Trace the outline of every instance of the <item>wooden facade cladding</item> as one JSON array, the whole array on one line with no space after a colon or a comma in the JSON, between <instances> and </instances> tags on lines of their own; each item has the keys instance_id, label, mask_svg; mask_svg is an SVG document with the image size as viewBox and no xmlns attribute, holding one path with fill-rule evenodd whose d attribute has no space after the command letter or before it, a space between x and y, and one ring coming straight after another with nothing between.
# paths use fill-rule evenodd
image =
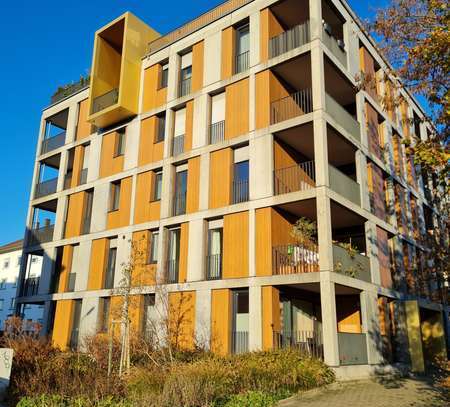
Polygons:
<instances>
[{"instance_id":1,"label":"wooden facade cladding","mask_svg":"<svg viewBox=\"0 0 450 407\"><path fill-rule=\"evenodd\" d=\"M402 234L407 235L408 233L408 224L407 220L406 203L405 190L400 184L396 183L394 189L395 195L395 209L397 220L397 225L399 230Z\"/></svg>"},{"instance_id":2,"label":"wooden facade cladding","mask_svg":"<svg viewBox=\"0 0 450 407\"><path fill-rule=\"evenodd\" d=\"M336 297L336 316L337 320L338 332L343 333L362 333L361 312L358 304L355 300L355 296L340 295Z\"/></svg>"},{"instance_id":3,"label":"wooden facade cladding","mask_svg":"<svg viewBox=\"0 0 450 407\"><path fill-rule=\"evenodd\" d=\"M196 92L202 89L203 87L204 62L204 41L200 41L192 47L192 61L193 59L192 68L192 91Z\"/></svg>"},{"instance_id":4,"label":"wooden facade cladding","mask_svg":"<svg viewBox=\"0 0 450 407\"><path fill-rule=\"evenodd\" d=\"M196 291L189 291L187 292L173 292L169 293L169 328L170 338L173 348L178 349L193 350L195 347L195 311Z\"/></svg>"},{"instance_id":5,"label":"wooden facade cladding","mask_svg":"<svg viewBox=\"0 0 450 407\"><path fill-rule=\"evenodd\" d=\"M369 196L370 200L371 208L372 213L381 219L385 221L387 218L387 209L385 187L385 182L382 169L375 164L370 161L367 165L367 175Z\"/></svg>"},{"instance_id":6,"label":"wooden facade cladding","mask_svg":"<svg viewBox=\"0 0 450 407\"><path fill-rule=\"evenodd\" d=\"M68 197L68 201L67 218L65 224L64 238L70 238L80 236L82 231L84 214L85 213L86 197L86 192L82 191L71 195Z\"/></svg>"},{"instance_id":7,"label":"wooden facade cladding","mask_svg":"<svg viewBox=\"0 0 450 407\"><path fill-rule=\"evenodd\" d=\"M197 212L199 208L200 177L200 156L188 159L188 167L187 190L187 194L186 213L190 213Z\"/></svg>"},{"instance_id":8,"label":"wooden facade cladding","mask_svg":"<svg viewBox=\"0 0 450 407\"><path fill-rule=\"evenodd\" d=\"M134 224L139 224L160 219L160 214L161 204L160 200L157 201L153 201L155 184L155 171L148 171L147 172L141 173L137 175L134 220Z\"/></svg>"},{"instance_id":9,"label":"wooden facade cladding","mask_svg":"<svg viewBox=\"0 0 450 407\"><path fill-rule=\"evenodd\" d=\"M397 174L400 178L405 179L404 166L404 159L403 146L401 142L400 137L396 134L392 137L394 156L394 163L395 169Z\"/></svg>"},{"instance_id":10,"label":"wooden facade cladding","mask_svg":"<svg viewBox=\"0 0 450 407\"><path fill-rule=\"evenodd\" d=\"M80 102L79 101L78 110L77 126L76 129L75 140L77 141L85 138L92 134L94 129L92 125L87 120L89 112L89 99L85 99Z\"/></svg>"},{"instance_id":11,"label":"wooden facade cladding","mask_svg":"<svg viewBox=\"0 0 450 407\"><path fill-rule=\"evenodd\" d=\"M231 290L227 289L218 289L216 290L212 290L211 295L211 350L215 353L224 355L230 352L231 348L231 325L232 321L231 298Z\"/></svg>"},{"instance_id":12,"label":"wooden facade cladding","mask_svg":"<svg viewBox=\"0 0 450 407\"><path fill-rule=\"evenodd\" d=\"M280 298L279 289L272 286L264 286L262 289L261 297L262 303L262 350L272 350L274 345L274 332L281 332L280 307Z\"/></svg>"},{"instance_id":13,"label":"wooden facade cladding","mask_svg":"<svg viewBox=\"0 0 450 407\"><path fill-rule=\"evenodd\" d=\"M368 141L369 151L382 161L383 159L383 146L381 142L382 138L380 134L380 125L378 119L378 114L376 110L369 104L371 103L365 102L366 121L366 125Z\"/></svg>"},{"instance_id":14,"label":"wooden facade cladding","mask_svg":"<svg viewBox=\"0 0 450 407\"><path fill-rule=\"evenodd\" d=\"M269 58L269 40L274 37L284 32L284 29L275 16L272 12L270 8L266 8L260 11L260 58L261 62L267 61Z\"/></svg>"},{"instance_id":15,"label":"wooden facade cladding","mask_svg":"<svg viewBox=\"0 0 450 407\"><path fill-rule=\"evenodd\" d=\"M231 201L231 189L232 177L233 151L230 147L222 150L215 151L210 154L210 163L209 208L212 209L229 205Z\"/></svg>"},{"instance_id":16,"label":"wooden facade cladding","mask_svg":"<svg viewBox=\"0 0 450 407\"><path fill-rule=\"evenodd\" d=\"M107 264L107 259L109 247L109 240L105 238L103 239L92 240L89 274L87 289L90 290L98 290L102 289L104 285L105 275Z\"/></svg>"},{"instance_id":17,"label":"wooden facade cladding","mask_svg":"<svg viewBox=\"0 0 450 407\"><path fill-rule=\"evenodd\" d=\"M118 141L118 132L110 132L112 133L105 134L102 138L102 142L99 174L100 178L104 178L122 172L124 167L124 155L120 155L116 156L116 144Z\"/></svg>"},{"instance_id":18,"label":"wooden facade cladding","mask_svg":"<svg viewBox=\"0 0 450 407\"><path fill-rule=\"evenodd\" d=\"M235 66L235 51L236 35L234 27L231 26L222 31L222 39L221 62L221 79L223 80L228 78L232 76L234 72Z\"/></svg>"},{"instance_id":19,"label":"wooden facade cladding","mask_svg":"<svg viewBox=\"0 0 450 407\"><path fill-rule=\"evenodd\" d=\"M249 129L249 79L247 78L227 86L225 92L226 96L225 113L225 139L231 139L248 133Z\"/></svg>"},{"instance_id":20,"label":"wooden facade cladding","mask_svg":"<svg viewBox=\"0 0 450 407\"><path fill-rule=\"evenodd\" d=\"M194 101L192 100L186 103L186 112L185 131L184 152L190 151L192 148L193 130L194 108Z\"/></svg>"},{"instance_id":21,"label":"wooden facade cladding","mask_svg":"<svg viewBox=\"0 0 450 407\"><path fill-rule=\"evenodd\" d=\"M134 336L140 335L143 329L144 300L144 295L129 295L129 304L128 315L130 322L130 333ZM112 322L121 320L122 316L124 300L124 296L113 296L111 299L110 311L108 323L108 327L111 328ZM114 328L113 337L118 338L120 334L120 327L116 325Z\"/></svg>"},{"instance_id":22,"label":"wooden facade cladding","mask_svg":"<svg viewBox=\"0 0 450 407\"><path fill-rule=\"evenodd\" d=\"M120 180L120 197L119 210L109 211L107 215L107 229L113 229L128 226L130 222L131 199L132 183L132 177L127 177Z\"/></svg>"},{"instance_id":23,"label":"wooden facade cladding","mask_svg":"<svg viewBox=\"0 0 450 407\"><path fill-rule=\"evenodd\" d=\"M167 102L167 88L160 88L162 69L161 64L156 64L144 70L143 98L142 105L142 111L145 112L159 107L163 105Z\"/></svg>"},{"instance_id":24,"label":"wooden facade cladding","mask_svg":"<svg viewBox=\"0 0 450 407\"><path fill-rule=\"evenodd\" d=\"M189 223L187 222L181 224L180 229L180 243L179 264L179 268L178 283L185 283L187 280L187 270L188 256L189 234Z\"/></svg>"},{"instance_id":25,"label":"wooden facade cladding","mask_svg":"<svg viewBox=\"0 0 450 407\"><path fill-rule=\"evenodd\" d=\"M69 277L71 272L73 257L73 245L68 245L63 247L63 252L61 261L60 270L56 270L59 274L59 283L57 289L57 293L63 293L68 291Z\"/></svg>"},{"instance_id":26,"label":"wooden facade cladding","mask_svg":"<svg viewBox=\"0 0 450 407\"><path fill-rule=\"evenodd\" d=\"M391 272L390 253L388 238L388 234L389 233L377 226L376 231L377 246L378 252L378 257L380 276L382 286L389 289L393 288L393 284Z\"/></svg>"},{"instance_id":27,"label":"wooden facade cladding","mask_svg":"<svg viewBox=\"0 0 450 407\"><path fill-rule=\"evenodd\" d=\"M142 230L144 231L134 232L132 238L132 242L131 259L135 267L135 268L131 277L131 283L133 287L137 287L154 285L156 282L157 263L150 264L148 261L151 249L151 240L152 232L148 230Z\"/></svg>"},{"instance_id":28,"label":"wooden facade cladding","mask_svg":"<svg viewBox=\"0 0 450 407\"><path fill-rule=\"evenodd\" d=\"M141 121L141 126L139 146L138 166L141 166L155 162L161 161L163 159L164 145L164 140L157 142L158 120L157 116L153 116L148 118Z\"/></svg>"},{"instance_id":29,"label":"wooden facade cladding","mask_svg":"<svg viewBox=\"0 0 450 407\"><path fill-rule=\"evenodd\" d=\"M365 79L367 82L365 88L366 92L376 101L378 101L378 82L377 73L375 69L375 63L374 59L370 54L366 48L362 46L359 53L360 61L360 67L362 72L364 73Z\"/></svg>"},{"instance_id":30,"label":"wooden facade cladding","mask_svg":"<svg viewBox=\"0 0 450 407\"><path fill-rule=\"evenodd\" d=\"M249 249L249 216L247 211L232 214L224 216L223 227L223 250L224 254L223 265L223 278L233 278L248 277L249 273L248 270L249 262L248 257Z\"/></svg>"},{"instance_id":31,"label":"wooden facade cladding","mask_svg":"<svg viewBox=\"0 0 450 407\"><path fill-rule=\"evenodd\" d=\"M56 302L56 306L52 336L52 341L53 345L61 350L66 350L69 344L73 320L74 300L59 300Z\"/></svg>"},{"instance_id":32,"label":"wooden facade cladding","mask_svg":"<svg viewBox=\"0 0 450 407\"><path fill-rule=\"evenodd\" d=\"M70 185L71 189L80 185L81 173L83 168L83 164L85 152L85 147L82 145L75 147L74 159L73 163L72 174Z\"/></svg>"}]
</instances>

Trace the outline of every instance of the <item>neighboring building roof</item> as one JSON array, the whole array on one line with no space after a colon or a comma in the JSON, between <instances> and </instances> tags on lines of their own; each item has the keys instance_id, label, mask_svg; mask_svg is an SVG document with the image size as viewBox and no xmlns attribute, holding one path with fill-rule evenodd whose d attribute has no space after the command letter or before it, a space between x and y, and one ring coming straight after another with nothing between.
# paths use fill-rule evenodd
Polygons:
<instances>
[{"instance_id":1,"label":"neighboring building roof","mask_svg":"<svg viewBox=\"0 0 450 407\"><path fill-rule=\"evenodd\" d=\"M0 254L22 250L23 246L23 239L22 239L15 241L2 246L0 246Z\"/></svg>"}]
</instances>

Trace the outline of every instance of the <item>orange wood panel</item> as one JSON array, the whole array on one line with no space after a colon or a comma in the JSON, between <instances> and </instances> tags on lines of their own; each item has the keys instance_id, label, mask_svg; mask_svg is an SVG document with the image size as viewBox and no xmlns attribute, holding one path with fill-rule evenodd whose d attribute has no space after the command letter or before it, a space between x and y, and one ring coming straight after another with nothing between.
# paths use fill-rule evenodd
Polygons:
<instances>
[{"instance_id":1,"label":"orange wood panel","mask_svg":"<svg viewBox=\"0 0 450 407\"><path fill-rule=\"evenodd\" d=\"M142 173L138 174L137 178L135 203L134 224L139 224L160 219L160 201L152 201L155 178L155 173L152 171Z\"/></svg>"},{"instance_id":2,"label":"orange wood panel","mask_svg":"<svg viewBox=\"0 0 450 407\"><path fill-rule=\"evenodd\" d=\"M68 288L69 276L71 272L73 256L73 245L68 245L63 247L63 253L61 263L61 268L60 272L59 277L58 293L66 292Z\"/></svg>"},{"instance_id":3,"label":"orange wood panel","mask_svg":"<svg viewBox=\"0 0 450 407\"><path fill-rule=\"evenodd\" d=\"M192 149L193 126L194 110L194 101L192 100L186 103L186 113L185 132L184 151L186 152Z\"/></svg>"},{"instance_id":4,"label":"orange wood panel","mask_svg":"<svg viewBox=\"0 0 450 407\"><path fill-rule=\"evenodd\" d=\"M153 116L148 118L141 121L141 127L139 147L138 161L138 165L141 166L151 163L163 160L164 141L156 143L157 132L157 128L158 120L156 116Z\"/></svg>"},{"instance_id":5,"label":"orange wood panel","mask_svg":"<svg viewBox=\"0 0 450 407\"><path fill-rule=\"evenodd\" d=\"M80 185L80 182L81 172L83 168L83 164L85 151L85 147L83 146L79 146L75 147L74 159L72 172L71 187L73 188Z\"/></svg>"},{"instance_id":6,"label":"orange wood panel","mask_svg":"<svg viewBox=\"0 0 450 407\"><path fill-rule=\"evenodd\" d=\"M234 74L235 44L235 31L233 27L229 27L222 31L222 38L221 71L221 80L226 79L230 77Z\"/></svg>"},{"instance_id":7,"label":"orange wood panel","mask_svg":"<svg viewBox=\"0 0 450 407\"><path fill-rule=\"evenodd\" d=\"M188 168L187 191L187 200L186 213L192 213L198 211L199 205L200 176L200 156L188 159Z\"/></svg>"},{"instance_id":8,"label":"orange wood panel","mask_svg":"<svg viewBox=\"0 0 450 407\"><path fill-rule=\"evenodd\" d=\"M79 102L78 109L78 115L76 131L75 140L79 140L87 137L94 132L93 126L87 121L89 110L89 100L88 98Z\"/></svg>"},{"instance_id":9,"label":"orange wood panel","mask_svg":"<svg viewBox=\"0 0 450 407\"><path fill-rule=\"evenodd\" d=\"M107 264L107 258L109 246L109 239L98 239L92 241L91 250L90 265L88 282L87 289L90 290L98 290L103 288L104 284L105 273Z\"/></svg>"},{"instance_id":10,"label":"orange wood panel","mask_svg":"<svg viewBox=\"0 0 450 407\"><path fill-rule=\"evenodd\" d=\"M282 26L269 8L266 8L260 11L260 58L261 62L266 61L269 57L269 39L280 34L285 31Z\"/></svg>"},{"instance_id":11,"label":"orange wood panel","mask_svg":"<svg viewBox=\"0 0 450 407\"><path fill-rule=\"evenodd\" d=\"M255 236L256 240L255 244L256 256L256 276L265 276L272 275L272 238L271 217L272 208L268 207L257 209L255 214L256 218L256 231Z\"/></svg>"},{"instance_id":12,"label":"orange wood panel","mask_svg":"<svg viewBox=\"0 0 450 407\"><path fill-rule=\"evenodd\" d=\"M365 90L376 100L378 100L377 89L377 84L375 80L376 79L375 62L373 58L365 47L361 47L359 52L360 60L360 70L364 73L366 77L369 82L365 88ZM371 82L375 81L375 83Z\"/></svg>"},{"instance_id":13,"label":"orange wood panel","mask_svg":"<svg viewBox=\"0 0 450 407\"><path fill-rule=\"evenodd\" d=\"M223 248L224 253L223 266L223 278L233 278L248 277L248 267L249 229L249 221L248 212L246 211L223 216L224 217L223 230Z\"/></svg>"},{"instance_id":14,"label":"orange wood panel","mask_svg":"<svg viewBox=\"0 0 450 407\"><path fill-rule=\"evenodd\" d=\"M194 349L195 345L195 301L196 295L195 291L189 291L187 292L173 292L169 293L169 329L172 345L176 349Z\"/></svg>"},{"instance_id":15,"label":"orange wood panel","mask_svg":"<svg viewBox=\"0 0 450 407\"><path fill-rule=\"evenodd\" d=\"M123 171L124 155L115 156L115 151L117 132L112 132L103 136L102 139L101 155L100 164L100 178L102 178L113 175L119 173Z\"/></svg>"},{"instance_id":16,"label":"orange wood panel","mask_svg":"<svg viewBox=\"0 0 450 407\"><path fill-rule=\"evenodd\" d=\"M270 72L271 71L267 70L256 74L255 84L256 88L256 94L255 98L256 106L256 128L258 129L268 127L270 123Z\"/></svg>"},{"instance_id":17,"label":"orange wood panel","mask_svg":"<svg viewBox=\"0 0 450 407\"><path fill-rule=\"evenodd\" d=\"M231 200L232 165L233 163L233 153L232 149L228 148L212 152L210 156L210 176L209 206L211 209L226 206L230 204Z\"/></svg>"},{"instance_id":18,"label":"orange wood panel","mask_svg":"<svg viewBox=\"0 0 450 407\"><path fill-rule=\"evenodd\" d=\"M159 63L144 70L144 82L142 111L146 112L152 109L154 109L163 105L167 102L167 88L159 89L161 70L162 72L162 67Z\"/></svg>"},{"instance_id":19,"label":"orange wood panel","mask_svg":"<svg viewBox=\"0 0 450 407\"><path fill-rule=\"evenodd\" d=\"M362 333L361 322L361 315L358 302L358 296L336 296L336 310L337 318L338 332L347 333Z\"/></svg>"},{"instance_id":20,"label":"orange wood panel","mask_svg":"<svg viewBox=\"0 0 450 407\"><path fill-rule=\"evenodd\" d=\"M187 269L189 234L189 223L183 223L180 227L181 231L180 232L180 247L179 270L179 283L183 283L187 281Z\"/></svg>"},{"instance_id":21,"label":"orange wood panel","mask_svg":"<svg viewBox=\"0 0 450 407\"><path fill-rule=\"evenodd\" d=\"M132 181L132 177L122 178L120 185L120 198L119 209L115 211L108 212L107 217L107 229L113 229L121 227L128 226L130 222L131 199Z\"/></svg>"},{"instance_id":22,"label":"orange wood panel","mask_svg":"<svg viewBox=\"0 0 450 407\"><path fill-rule=\"evenodd\" d=\"M195 92L203 88L203 83L204 61L204 41L200 41L200 42L194 45L192 49L192 57L193 61L192 68L192 91Z\"/></svg>"},{"instance_id":23,"label":"orange wood panel","mask_svg":"<svg viewBox=\"0 0 450 407\"><path fill-rule=\"evenodd\" d=\"M269 350L273 348L274 342L274 332L280 332L281 328L280 315L280 301L279 290L272 286L264 286L262 289L262 324L263 346L263 350Z\"/></svg>"},{"instance_id":24,"label":"orange wood panel","mask_svg":"<svg viewBox=\"0 0 450 407\"><path fill-rule=\"evenodd\" d=\"M211 301L211 350L215 353L224 355L230 352L231 346L231 291L227 289L221 289L217 290L212 290Z\"/></svg>"},{"instance_id":25,"label":"orange wood panel","mask_svg":"<svg viewBox=\"0 0 450 407\"><path fill-rule=\"evenodd\" d=\"M71 334L73 314L74 302L73 300L60 300L56 302L56 307L54 321L52 336L52 342L54 346L62 350L66 350L69 344Z\"/></svg>"},{"instance_id":26,"label":"orange wood panel","mask_svg":"<svg viewBox=\"0 0 450 407\"><path fill-rule=\"evenodd\" d=\"M377 240L378 256L379 266L381 281L381 285L386 288L393 288L393 284L392 279L391 272L390 255L388 239L388 233L384 230L377 226Z\"/></svg>"},{"instance_id":27,"label":"orange wood panel","mask_svg":"<svg viewBox=\"0 0 450 407\"><path fill-rule=\"evenodd\" d=\"M225 139L229 139L243 135L249 131L249 79L245 79L226 87L225 126Z\"/></svg>"},{"instance_id":28,"label":"orange wood panel","mask_svg":"<svg viewBox=\"0 0 450 407\"><path fill-rule=\"evenodd\" d=\"M156 280L156 274L157 264L148 264L151 236L152 233L148 230L138 231L133 233L132 242L131 260L134 267L132 278L132 286L145 286L154 285Z\"/></svg>"},{"instance_id":29,"label":"orange wood panel","mask_svg":"<svg viewBox=\"0 0 450 407\"><path fill-rule=\"evenodd\" d=\"M65 233L64 237L67 238L75 237L80 235L82 226L84 212L85 200L86 192L79 192L69 196L68 203L68 207L66 223L65 228Z\"/></svg>"},{"instance_id":30,"label":"orange wood panel","mask_svg":"<svg viewBox=\"0 0 450 407\"><path fill-rule=\"evenodd\" d=\"M365 104L366 118L367 134L369 147L369 151L376 156L381 160L383 159L380 143L379 125L378 118L378 114L376 110L367 102Z\"/></svg>"}]
</instances>

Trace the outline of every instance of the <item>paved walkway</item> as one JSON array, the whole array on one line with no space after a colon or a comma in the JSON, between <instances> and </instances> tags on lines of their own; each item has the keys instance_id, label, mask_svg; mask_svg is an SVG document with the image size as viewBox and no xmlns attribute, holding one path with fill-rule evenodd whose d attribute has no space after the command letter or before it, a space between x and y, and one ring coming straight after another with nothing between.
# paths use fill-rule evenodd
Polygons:
<instances>
[{"instance_id":1,"label":"paved walkway","mask_svg":"<svg viewBox=\"0 0 450 407\"><path fill-rule=\"evenodd\" d=\"M395 379L379 379L376 381L365 381L341 383L336 383L324 390L312 391L281 402L279 407L323 407L327 406L338 407L432 407L450 406L450 402L449 391L441 386L434 385L431 379L423 378L397 378Z\"/></svg>"}]
</instances>

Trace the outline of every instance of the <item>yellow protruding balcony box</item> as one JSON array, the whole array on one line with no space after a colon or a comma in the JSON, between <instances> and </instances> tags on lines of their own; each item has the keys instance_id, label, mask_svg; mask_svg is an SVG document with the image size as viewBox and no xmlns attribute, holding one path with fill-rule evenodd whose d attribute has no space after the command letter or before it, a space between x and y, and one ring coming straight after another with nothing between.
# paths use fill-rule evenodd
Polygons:
<instances>
[{"instance_id":1,"label":"yellow protruding balcony box","mask_svg":"<svg viewBox=\"0 0 450 407\"><path fill-rule=\"evenodd\" d=\"M88 120L97 127L104 128L121 121L138 113L139 89L141 66L141 59L145 54L148 43L160 36L159 34L132 14L127 12L96 32L95 37L90 89L89 110Z\"/></svg>"}]
</instances>

